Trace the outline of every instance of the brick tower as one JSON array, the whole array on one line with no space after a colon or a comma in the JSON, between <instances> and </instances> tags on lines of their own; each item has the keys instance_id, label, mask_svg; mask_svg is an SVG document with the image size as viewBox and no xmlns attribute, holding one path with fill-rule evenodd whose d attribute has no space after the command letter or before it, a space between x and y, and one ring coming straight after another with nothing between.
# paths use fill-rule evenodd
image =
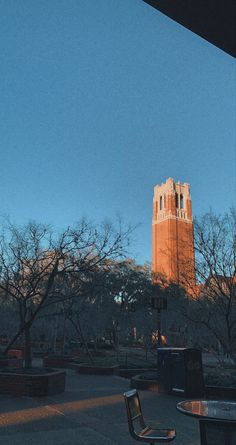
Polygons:
<instances>
[{"instance_id":1,"label":"brick tower","mask_svg":"<svg viewBox=\"0 0 236 445\"><path fill-rule=\"evenodd\" d=\"M154 187L153 210L152 233L152 271L155 273L160 273L164 275L168 281L172 281L183 286L188 289L195 284L194 259L193 225L191 200L189 184L176 182L170 177L165 183Z\"/></svg>"}]
</instances>

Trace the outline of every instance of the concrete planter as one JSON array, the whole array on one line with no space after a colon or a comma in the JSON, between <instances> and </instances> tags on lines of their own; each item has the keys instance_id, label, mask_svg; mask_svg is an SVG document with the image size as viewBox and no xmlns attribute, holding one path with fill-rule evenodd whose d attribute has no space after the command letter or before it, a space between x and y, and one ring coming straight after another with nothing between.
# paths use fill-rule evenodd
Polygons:
<instances>
[{"instance_id":1,"label":"concrete planter","mask_svg":"<svg viewBox=\"0 0 236 445\"><path fill-rule=\"evenodd\" d=\"M158 389L158 384L156 380L144 379L139 375L135 375L137 376L132 377L130 381L130 387L132 388L144 390L157 391Z\"/></svg>"},{"instance_id":2,"label":"concrete planter","mask_svg":"<svg viewBox=\"0 0 236 445\"><path fill-rule=\"evenodd\" d=\"M13 370L0 371L0 394L4 394L16 396L22 396L37 397L46 396L59 393L64 392L65 388L66 373L62 371L56 371L48 369L37 371L36 369L28 370L22 370L22 372L15 369Z\"/></svg>"}]
</instances>

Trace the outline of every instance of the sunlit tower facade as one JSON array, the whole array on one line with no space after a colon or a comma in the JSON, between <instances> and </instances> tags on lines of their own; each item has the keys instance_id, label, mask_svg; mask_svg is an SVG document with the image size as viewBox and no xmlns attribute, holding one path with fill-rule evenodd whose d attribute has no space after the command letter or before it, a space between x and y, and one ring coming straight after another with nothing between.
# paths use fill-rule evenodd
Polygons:
<instances>
[{"instance_id":1,"label":"sunlit tower facade","mask_svg":"<svg viewBox=\"0 0 236 445\"><path fill-rule=\"evenodd\" d=\"M195 284L194 252L192 205L189 184L185 183L176 182L170 177L164 184L154 186L153 210L152 231L152 270L156 276L161 275L165 277L168 282L173 282L189 289Z\"/></svg>"}]
</instances>

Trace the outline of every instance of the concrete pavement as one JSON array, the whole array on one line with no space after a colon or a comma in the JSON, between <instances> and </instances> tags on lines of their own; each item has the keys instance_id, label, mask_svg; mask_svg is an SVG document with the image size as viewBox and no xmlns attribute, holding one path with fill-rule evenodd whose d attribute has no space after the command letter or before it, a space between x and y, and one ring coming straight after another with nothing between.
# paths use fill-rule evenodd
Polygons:
<instances>
[{"instance_id":1,"label":"concrete pavement","mask_svg":"<svg viewBox=\"0 0 236 445\"><path fill-rule=\"evenodd\" d=\"M71 370L66 370L67 376L66 391L61 394L44 398L16 398L4 396L0 396L0 445L45 445L93 445L133 445L138 443L129 436L125 407L122 393L129 389L129 380L116 376L98 376L80 375ZM176 410L176 403L182 399L167 395L159 395L155 392L145 391L139 391L144 415L148 423L158 426L175 427L177 431L176 445L200 445L197 420L183 415Z\"/></svg>"}]
</instances>

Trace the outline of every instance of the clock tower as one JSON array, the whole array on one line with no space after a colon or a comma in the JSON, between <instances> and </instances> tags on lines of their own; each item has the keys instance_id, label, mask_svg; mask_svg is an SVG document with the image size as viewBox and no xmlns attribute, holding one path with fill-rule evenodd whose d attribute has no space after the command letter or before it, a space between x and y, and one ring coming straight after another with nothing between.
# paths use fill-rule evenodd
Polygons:
<instances>
[{"instance_id":1,"label":"clock tower","mask_svg":"<svg viewBox=\"0 0 236 445\"><path fill-rule=\"evenodd\" d=\"M176 182L170 177L164 184L154 186L153 210L152 231L152 271L156 274L160 274L164 275L168 282L172 282L181 285L187 289L195 285L194 254L193 225L192 208L189 184Z\"/></svg>"}]
</instances>

